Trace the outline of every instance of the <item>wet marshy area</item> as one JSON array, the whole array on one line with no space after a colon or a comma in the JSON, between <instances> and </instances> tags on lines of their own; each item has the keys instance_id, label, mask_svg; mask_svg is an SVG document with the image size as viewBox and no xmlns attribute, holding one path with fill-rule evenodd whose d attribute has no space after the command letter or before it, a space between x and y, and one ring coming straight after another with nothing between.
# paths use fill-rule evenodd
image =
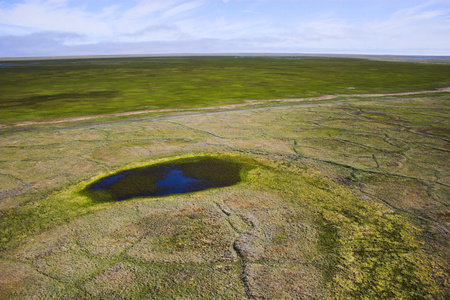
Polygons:
<instances>
[{"instance_id":1,"label":"wet marshy area","mask_svg":"<svg viewBox=\"0 0 450 300\"><path fill-rule=\"evenodd\" d=\"M100 179L88 185L81 193L89 197L95 202L120 201L140 197L154 197L194 192L214 188L229 186L239 183L241 180L241 174L244 164L232 160L206 156L204 157L196 157L184 158L143 167L125 170L109 176Z\"/></svg>"}]
</instances>

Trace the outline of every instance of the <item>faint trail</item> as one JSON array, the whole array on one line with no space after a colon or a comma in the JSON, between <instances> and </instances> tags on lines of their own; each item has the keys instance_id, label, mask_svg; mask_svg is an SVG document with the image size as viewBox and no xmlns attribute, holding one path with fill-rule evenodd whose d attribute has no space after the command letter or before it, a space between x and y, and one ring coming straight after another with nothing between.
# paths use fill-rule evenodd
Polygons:
<instances>
[{"instance_id":1,"label":"faint trail","mask_svg":"<svg viewBox=\"0 0 450 300\"><path fill-rule=\"evenodd\" d=\"M316 97L282 99L258 100L245 100L244 103L218 106L212 106L197 108L181 108L165 109L143 110L128 112L86 116L65 118L51 119L32 121L27 121L10 123L0 124L0 127L7 126L21 126L41 124L50 124L74 121L79 121L109 117L115 117L136 115L149 113L187 111L196 111L220 109L231 109L244 106L261 104L268 102L291 102L321 100L329 100L341 97L360 97L364 98L371 97L394 96L411 95L445 92L450 92L450 87L446 87L435 90L427 91L406 92L398 93L370 94L345 94L327 95Z\"/></svg>"}]
</instances>

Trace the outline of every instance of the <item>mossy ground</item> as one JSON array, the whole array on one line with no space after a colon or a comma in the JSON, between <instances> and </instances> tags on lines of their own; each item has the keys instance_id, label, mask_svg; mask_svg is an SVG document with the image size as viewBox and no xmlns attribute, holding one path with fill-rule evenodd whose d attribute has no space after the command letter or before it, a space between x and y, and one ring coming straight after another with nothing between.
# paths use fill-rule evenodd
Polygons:
<instances>
[{"instance_id":1,"label":"mossy ground","mask_svg":"<svg viewBox=\"0 0 450 300\"><path fill-rule=\"evenodd\" d=\"M1 128L0 192L0 299L56 298L63 299L160 299L177 298L208 299L308 299L313 298L348 299L445 299L449 297L450 248L448 236L449 224L449 97L447 92L429 96L380 98L306 105L228 110L213 115L199 112L194 116L171 115L167 118L111 119L106 123L68 123L27 126L6 126ZM121 170L198 155L212 155L252 166L239 185L159 198L140 198L119 202L96 203L78 192L94 180Z\"/></svg>"},{"instance_id":2,"label":"mossy ground","mask_svg":"<svg viewBox=\"0 0 450 300\"><path fill-rule=\"evenodd\" d=\"M2 298L30 298L37 295L60 298L163 298L167 297L218 298L305 298L309 297L366 298L423 298L444 297L448 270L448 240L443 229L448 223L448 166L444 163L448 157L447 127L448 96L401 99L388 102L362 102L229 112L220 114L78 129L58 126L8 128L2 138L2 226ZM257 165L240 185L185 195L98 204L76 193L93 177L129 166L136 167L154 160L165 161L185 155L201 155L210 153Z\"/></svg>"}]
</instances>

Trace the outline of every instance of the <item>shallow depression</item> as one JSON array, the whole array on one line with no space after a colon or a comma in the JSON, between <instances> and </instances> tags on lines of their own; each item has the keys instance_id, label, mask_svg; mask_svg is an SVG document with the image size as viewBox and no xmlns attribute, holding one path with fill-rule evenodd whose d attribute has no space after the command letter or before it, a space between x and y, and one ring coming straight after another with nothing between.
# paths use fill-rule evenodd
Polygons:
<instances>
[{"instance_id":1,"label":"shallow depression","mask_svg":"<svg viewBox=\"0 0 450 300\"><path fill-rule=\"evenodd\" d=\"M152 165L123 171L100 179L88 185L81 193L87 195L96 202L113 201L120 201L138 197L152 197L194 192L211 188L223 187L233 185L241 181L241 171L244 165L235 161L213 157L193 157L179 159L169 162Z\"/></svg>"}]
</instances>

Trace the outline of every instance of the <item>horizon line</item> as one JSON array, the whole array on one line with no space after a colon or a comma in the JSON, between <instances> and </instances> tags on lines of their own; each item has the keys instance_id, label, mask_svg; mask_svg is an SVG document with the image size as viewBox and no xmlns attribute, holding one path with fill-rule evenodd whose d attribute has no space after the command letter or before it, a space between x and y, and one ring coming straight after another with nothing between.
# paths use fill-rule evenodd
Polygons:
<instances>
[{"instance_id":1,"label":"horizon line","mask_svg":"<svg viewBox=\"0 0 450 300\"><path fill-rule=\"evenodd\" d=\"M285 56L292 56L299 57L303 56L314 57L327 57L366 58L374 57L385 58L428 58L450 60L450 56L444 55L427 55L421 54L417 55L405 54L359 54L357 53L353 54L331 53L302 53L294 52L290 53L280 52L269 52L265 53L259 52L234 52L212 53L181 53L166 53L144 54L105 54L83 55L72 55L50 56L34 56L0 57L0 61L29 60L45 60L80 59L105 58L134 58L157 57L174 57L191 56L195 57L210 56L248 56L252 57Z\"/></svg>"}]
</instances>

